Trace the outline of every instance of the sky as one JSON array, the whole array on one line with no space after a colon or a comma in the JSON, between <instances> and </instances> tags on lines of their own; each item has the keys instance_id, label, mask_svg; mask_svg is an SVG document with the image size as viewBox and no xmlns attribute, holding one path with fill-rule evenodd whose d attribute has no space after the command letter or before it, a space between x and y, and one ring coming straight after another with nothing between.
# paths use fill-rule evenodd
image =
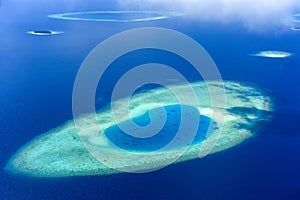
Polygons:
<instances>
[{"instance_id":1,"label":"sky","mask_svg":"<svg viewBox=\"0 0 300 200\"><path fill-rule=\"evenodd\" d=\"M147 10L151 9L170 10L180 11L187 14L187 17L189 17L200 22L207 21L218 21L226 24L229 23L238 23L250 30L257 31L267 28L278 28L286 26L292 26L292 15L296 13L300 12L300 0L221 0L150 0L119 0L119 5L124 9L136 9Z\"/></svg>"},{"instance_id":2,"label":"sky","mask_svg":"<svg viewBox=\"0 0 300 200\"><path fill-rule=\"evenodd\" d=\"M11 9L15 10L15 14L22 12L28 12L28 10L50 14L65 12L74 12L100 10L151 10L168 11L172 10L184 13L186 17L201 23L214 21L226 24L234 23L238 23L250 30L255 31L259 31L265 29L270 29L295 26L292 21L292 15L300 12L300 0L100 0L61 0L42 0L37 2L33 0L0 0L1 4L0 8L2 13L8 10L8 6L11 5Z\"/></svg>"}]
</instances>

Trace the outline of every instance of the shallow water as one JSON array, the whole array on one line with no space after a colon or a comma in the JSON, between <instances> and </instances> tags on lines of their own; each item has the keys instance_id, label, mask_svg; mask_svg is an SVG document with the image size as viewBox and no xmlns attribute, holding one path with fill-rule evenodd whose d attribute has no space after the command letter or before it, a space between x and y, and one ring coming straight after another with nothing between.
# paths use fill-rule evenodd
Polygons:
<instances>
[{"instance_id":1,"label":"shallow water","mask_svg":"<svg viewBox=\"0 0 300 200\"><path fill-rule=\"evenodd\" d=\"M192 19L176 18L155 21L124 23L69 21L46 18L49 14L73 12L89 10L113 10L117 7L112 3L100 4L96 2L59 6L57 2L49 3L36 2L33 7L32 2L2 1L0 9L0 98L0 128L1 132L0 165L0 199L141 199L300 199L299 154L300 130L298 124L300 113L299 69L300 63L299 56L300 32L287 28L283 30L265 30L260 33L253 33L236 24L224 24L216 22L195 23ZM153 26L169 28L182 32L202 44L218 66L223 79L252 83L267 90L273 98L275 107L272 120L261 127L253 138L231 149L199 159L178 164L150 173L64 178L34 178L10 174L4 168L10 157L22 146L35 137L72 119L72 90L76 74L82 62L87 55L98 43L119 32L144 26ZM191 81L201 79L185 60L167 52L148 49L125 55L111 65L102 81L107 85L97 91L97 109L107 105L114 84L125 71L141 63L156 62L167 64L177 69ZM272 50L292 52L293 56L282 59L268 59L248 56L249 53ZM45 36L27 35L26 31L39 30L64 31L64 34Z\"/></svg>"},{"instance_id":2,"label":"shallow water","mask_svg":"<svg viewBox=\"0 0 300 200\"><path fill-rule=\"evenodd\" d=\"M193 139L192 144L200 143L202 141L206 138L206 134L211 134L213 133L208 133L208 129L211 122L210 118L206 116L200 116L198 110L192 107L186 106L175 105L171 106L166 106L165 111L167 114L167 118L164 127L157 133L154 136L137 138L133 136L127 134L116 125L109 128L105 131L105 134L112 143L118 147L124 149L131 151L155 151L167 145L175 137L180 125L180 120L182 115L189 114L189 115L194 114L194 117L189 118L189 120L199 121L198 126L196 130L196 135L192 132L187 134L186 138L192 137ZM132 120L140 126L145 126L152 122L149 117L149 113L146 113ZM189 143L189 139L180 138L178 142L168 149L184 148ZM163 111L159 108L151 110L154 117L159 118ZM122 122L125 129L131 125L125 121L126 122ZM212 130L219 128L216 125Z\"/></svg>"}]
</instances>

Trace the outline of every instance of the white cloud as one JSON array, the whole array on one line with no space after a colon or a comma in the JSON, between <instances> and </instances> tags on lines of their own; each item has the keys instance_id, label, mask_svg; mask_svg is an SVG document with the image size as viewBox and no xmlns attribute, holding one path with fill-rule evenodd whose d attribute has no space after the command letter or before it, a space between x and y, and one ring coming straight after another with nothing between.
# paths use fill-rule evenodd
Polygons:
<instances>
[{"instance_id":1,"label":"white cloud","mask_svg":"<svg viewBox=\"0 0 300 200\"><path fill-rule=\"evenodd\" d=\"M300 9L300 0L147 0L118 0L123 9L148 9L171 10L181 11L187 13L189 16L198 21L218 21L225 23L237 22L250 29L259 29L263 27L280 27L291 24L292 20L291 19L292 15Z\"/></svg>"}]
</instances>

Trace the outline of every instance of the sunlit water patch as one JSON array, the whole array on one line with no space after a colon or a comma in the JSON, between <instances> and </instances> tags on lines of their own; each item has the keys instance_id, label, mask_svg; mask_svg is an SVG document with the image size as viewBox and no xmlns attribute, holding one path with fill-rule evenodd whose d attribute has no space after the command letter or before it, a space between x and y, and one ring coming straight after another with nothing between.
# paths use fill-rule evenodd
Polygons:
<instances>
[{"instance_id":1,"label":"sunlit water patch","mask_svg":"<svg viewBox=\"0 0 300 200\"><path fill-rule=\"evenodd\" d=\"M122 116L124 106L129 103L127 98L112 102L111 106L94 114L87 114L76 119L76 124L72 120L32 140L18 151L11 159L6 167L8 171L32 176L53 177L99 175L126 172L137 172L155 169L165 166L166 161L177 163L225 150L234 146L253 136L261 123L269 119L272 106L270 98L266 93L255 86L236 82L195 82L191 84L200 104L179 105L177 99L171 91L163 87L137 93L130 97L130 117L124 114L123 119L118 125L115 121L112 108ZM159 133L148 138L134 138L126 134L116 126L125 123L131 119L141 126L149 124L148 111L152 111L151 116L159 117L161 107L165 110L167 118L164 126ZM191 118L187 120L200 118L198 129L185 130L184 135L190 135L195 136L192 142L183 138L173 137L179 126L179 118L187 113ZM224 96L218 95L225 87L226 97L226 105L219 107L211 105L211 94L215 97L216 102L222 100ZM184 91L189 87L186 83L167 87L173 91ZM177 139L170 148L161 147ZM174 156L183 149L182 154L174 160ZM184 98L190 98L189 94L183 93ZM179 107L184 107L180 112ZM78 135L79 130L83 135Z\"/></svg>"},{"instance_id":2,"label":"sunlit water patch","mask_svg":"<svg viewBox=\"0 0 300 200\"><path fill-rule=\"evenodd\" d=\"M289 57L293 54L292 53L283 51L262 51L257 53L251 54L248 55L251 56L264 57L269 58L284 58Z\"/></svg>"},{"instance_id":3,"label":"sunlit water patch","mask_svg":"<svg viewBox=\"0 0 300 200\"><path fill-rule=\"evenodd\" d=\"M173 17L182 16L183 14L177 12L165 11L91 11L89 12L78 12L70 13L52 14L48 16L48 17L52 18L70 20L80 20L89 21L110 22L129 22L148 21L159 20Z\"/></svg>"}]
</instances>

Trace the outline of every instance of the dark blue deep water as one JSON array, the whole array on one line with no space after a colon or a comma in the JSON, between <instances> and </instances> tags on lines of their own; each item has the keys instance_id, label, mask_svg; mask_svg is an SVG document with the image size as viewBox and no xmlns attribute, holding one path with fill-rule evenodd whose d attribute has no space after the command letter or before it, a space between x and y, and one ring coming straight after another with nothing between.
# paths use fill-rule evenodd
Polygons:
<instances>
[{"instance_id":1,"label":"dark blue deep water","mask_svg":"<svg viewBox=\"0 0 300 200\"><path fill-rule=\"evenodd\" d=\"M2 0L0 6L0 166L0 200L13 200L50 199L54 200L81 199L146 199L295 199L300 199L300 129L298 125L300 118L300 32L288 29L277 31L266 29L259 33L253 33L235 23L223 24L216 21L199 23L178 17L154 21L122 23L62 20L47 18L48 14L97 10L117 10L115 4L109 1L93 2L88 3L84 1L72 2L52 1L32 1ZM199 159L172 165L154 172L137 174L121 174L105 176L61 178L33 178L9 173L3 169L10 157L23 145L35 137L72 119L72 96L73 84L78 70L82 62L91 50L102 41L115 34L129 29L150 26L170 28L188 35L201 44L214 60L224 80L230 80L253 83L267 91L273 98L275 109L272 120L261 127L254 137L231 149ZM186 61L167 52L145 49L146 50L124 55L112 64L101 81L107 86L96 92L96 108L101 108L107 104L113 86L121 75L129 69L143 63L156 62L165 64L175 68L191 81L201 79L190 68ZM282 59L276 59L247 56L250 53L271 49L292 52L293 56ZM51 30L64 31L63 35L40 36L25 34L32 30Z\"/></svg>"}]
</instances>

